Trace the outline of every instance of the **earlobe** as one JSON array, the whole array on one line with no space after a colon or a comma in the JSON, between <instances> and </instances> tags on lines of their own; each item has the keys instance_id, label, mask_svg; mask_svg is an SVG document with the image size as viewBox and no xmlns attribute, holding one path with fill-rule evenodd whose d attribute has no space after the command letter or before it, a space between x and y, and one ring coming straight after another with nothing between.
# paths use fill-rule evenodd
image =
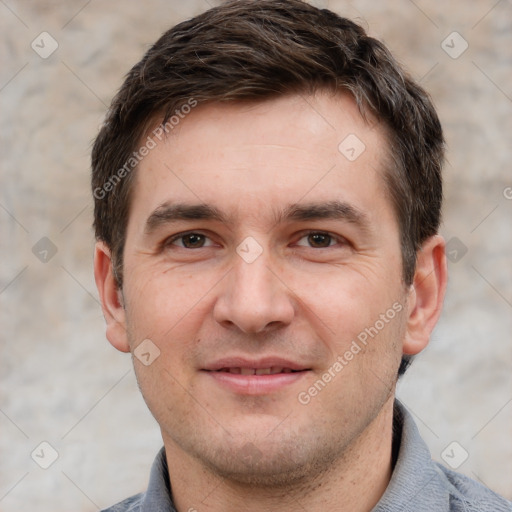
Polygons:
<instances>
[{"instance_id":1,"label":"earlobe","mask_svg":"<svg viewBox=\"0 0 512 512\"><path fill-rule=\"evenodd\" d=\"M431 333L439 318L442 308L447 282L447 268L445 252L445 241L441 236L436 235L426 240L418 252L414 280L409 293L409 304L407 329L403 345L403 353L407 355L414 355L420 352L427 346Z\"/></svg>"},{"instance_id":2,"label":"earlobe","mask_svg":"<svg viewBox=\"0 0 512 512\"><path fill-rule=\"evenodd\" d=\"M129 352L130 348L127 335L126 326L126 317L123 302L122 294L118 287L114 275L110 250L103 241L96 242L94 260L94 271L96 284L99 294L102 306L102 310L106 321L106 336L110 343L117 349L123 352Z\"/></svg>"}]
</instances>

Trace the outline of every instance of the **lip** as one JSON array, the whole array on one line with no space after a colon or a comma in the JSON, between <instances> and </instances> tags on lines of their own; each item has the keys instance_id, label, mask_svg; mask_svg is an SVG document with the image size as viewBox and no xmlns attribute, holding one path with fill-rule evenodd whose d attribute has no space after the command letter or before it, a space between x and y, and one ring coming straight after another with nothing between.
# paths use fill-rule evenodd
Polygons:
<instances>
[{"instance_id":1,"label":"lip","mask_svg":"<svg viewBox=\"0 0 512 512\"><path fill-rule=\"evenodd\" d=\"M205 375L224 388L229 390L237 394L250 395L266 395L281 390L302 379L312 370L300 364L289 360L277 357L268 357L256 360L251 360L241 357L232 357L216 361L202 371ZM284 373L257 375L247 375L227 372L218 370L225 368L248 368L257 369L270 368L273 367L280 367L294 370L294 373Z\"/></svg>"},{"instance_id":2,"label":"lip","mask_svg":"<svg viewBox=\"0 0 512 512\"><path fill-rule=\"evenodd\" d=\"M267 357L255 360L251 360L243 357L231 357L220 359L208 365L204 370L209 371L216 371L225 368L251 368L258 369L274 367L279 367L288 368L295 371L306 370L311 369L305 365L279 357Z\"/></svg>"},{"instance_id":3,"label":"lip","mask_svg":"<svg viewBox=\"0 0 512 512\"><path fill-rule=\"evenodd\" d=\"M252 395L266 395L280 390L304 378L306 374L310 373L310 370L304 370L293 373L281 373L270 375L246 375L215 371L208 371L204 370L203 373L221 386L228 389L237 394Z\"/></svg>"}]
</instances>

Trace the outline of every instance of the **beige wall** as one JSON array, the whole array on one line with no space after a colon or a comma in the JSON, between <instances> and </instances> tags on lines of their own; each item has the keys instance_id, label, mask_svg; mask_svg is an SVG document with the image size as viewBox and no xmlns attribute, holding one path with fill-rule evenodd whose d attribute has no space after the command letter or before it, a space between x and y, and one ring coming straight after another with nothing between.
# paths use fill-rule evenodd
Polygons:
<instances>
[{"instance_id":1,"label":"beige wall","mask_svg":"<svg viewBox=\"0 0 512 512\"><path fill-rule=\"evenodd\" d=\"M137 390L129 357L116 352L105 340L103 321L92 276L92 202L89 190L89 149L108 103L128 69L166 28L207 8L208 0L91 1L8 1L0 3L1 58L0 99L2 140L0 206L2 262L0 266L1 337L0 446L0 512L31 510L59 512L97 510L144 488L150 464L161 443L158 429ZM512 4L505 0L442 2L430 0L375 2L314 1L314 3L366 21L372 33L382 38L432 94L443 122L449 147L446 181L445 219L442 231L451 244L452 257L449 288L443 317L428 348L399 385L399 394L415 415L436 460L450 443L457 441L470 455L459 469L512 499L512 172ZM54 447L60 457L47 469L40 468L29 455L44 440ZM41 58L30 46L34 39L39 53L50 52L52 41L39 33L47 31L59 45L49 58ZM43 446L33 454L42 463L51 461L51 449ZM456 30L470 45L459 58L451 58L463 48L464 41L450 36L442 48L442 41ZM464 257L455 243L463 244L468 250Z\"/></svg>"}]
</instances>

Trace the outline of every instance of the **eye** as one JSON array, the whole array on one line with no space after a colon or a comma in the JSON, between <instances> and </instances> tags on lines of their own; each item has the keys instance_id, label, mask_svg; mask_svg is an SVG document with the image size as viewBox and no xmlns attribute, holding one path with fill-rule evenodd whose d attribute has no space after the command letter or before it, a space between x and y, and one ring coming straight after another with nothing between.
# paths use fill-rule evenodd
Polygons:
<instances>
[{"instance_id":1,"label":"eye","mask_svg":"<svg viewBox=\"0 0 512 512\"><path fill-rule=\"evenodd\" d=\"M325 248L330 247L341 241L336 237L328 233L322 232L310 232L301 237L298 241L296 245L303 246L308 246L314 248Z\"/></svg>"},{"instance_id":2,"label":"eye","mask_svg":"<svg viewBox=\"0 0 512 512\"><path fill-rule=\"evenodd\" d=\"M165 242L165 246L169 246L173 245L187 249L196 249L205 247L210 246L214 243L205 235L200 233L194 232L190 232L188 233L184 233L178 234L172 237Z\"/></svg>"}]
</instances>

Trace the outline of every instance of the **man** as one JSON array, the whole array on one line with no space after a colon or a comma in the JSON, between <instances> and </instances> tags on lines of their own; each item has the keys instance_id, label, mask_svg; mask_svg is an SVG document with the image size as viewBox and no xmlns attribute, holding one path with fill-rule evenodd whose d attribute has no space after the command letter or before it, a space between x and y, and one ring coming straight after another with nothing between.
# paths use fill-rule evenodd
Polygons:
<instances>
[{"instance_id":1,"label":"man","mask_svg":"<svg viewBox=\"0 0 512 512\"><path fill-rule=\"evenodd\" d=\"M385 47L352 22L297 0L244 0L225 3L167 31L130 72L114 101L92 151L96 235L95 276L107 324L107 338L119 351L131 352L140 389L161 430L164 444L153 465L148 490L108 509L112 511L278 511L511 510L511 504L476 482L433 463L410 415L394 397L397 377L404 372L411 357L423 350L439 317L446 286L445 243L439 235L443 138L439 121L427 94L403 72Z\"/></svg>"}]
</instances>

